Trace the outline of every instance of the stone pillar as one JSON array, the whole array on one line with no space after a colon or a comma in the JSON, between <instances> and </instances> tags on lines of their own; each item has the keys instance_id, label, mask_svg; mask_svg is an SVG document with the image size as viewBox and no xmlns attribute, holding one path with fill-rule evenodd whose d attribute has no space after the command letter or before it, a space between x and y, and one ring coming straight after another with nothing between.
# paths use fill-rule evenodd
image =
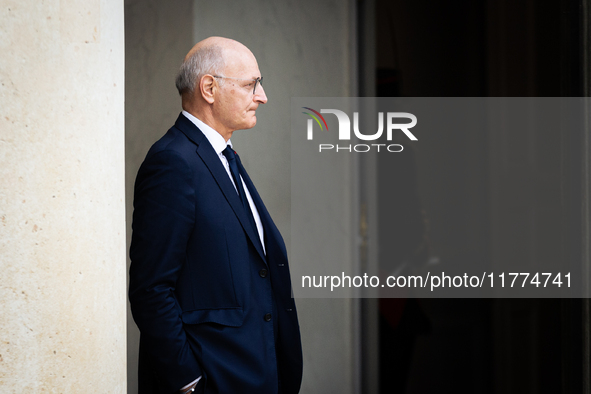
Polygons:
<instances>
[{"instance_id":1,"label":"stone pillar","mask_svg":"<svg viewBox=\"0 0 591 394\"><path fill-rule=\"evenodd\" d=\"M124 41L123 2L112 0L51 0L30 2L3 0L0 11L0 196L0 393L74 393L79 392L126 393L126 316L124 146Z\"/></svg>"}]
</instances>

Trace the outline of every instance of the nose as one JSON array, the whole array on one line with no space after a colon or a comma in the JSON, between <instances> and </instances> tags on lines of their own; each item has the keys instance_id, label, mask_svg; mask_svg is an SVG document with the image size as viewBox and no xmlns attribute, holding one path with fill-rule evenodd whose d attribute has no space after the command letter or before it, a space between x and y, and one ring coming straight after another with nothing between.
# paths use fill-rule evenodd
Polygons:
<instances>
[{"instance_id":1,"label":"nose","mask_svg":"<svg viewBox=\"0 0 591 394\"><path fill-rule=\"evenodd\" d=\"M267 103L268 100L262 84L259 84L256 89L256 91L253 100L258 103L263 104Z\"/></svg>"}]
</instances>

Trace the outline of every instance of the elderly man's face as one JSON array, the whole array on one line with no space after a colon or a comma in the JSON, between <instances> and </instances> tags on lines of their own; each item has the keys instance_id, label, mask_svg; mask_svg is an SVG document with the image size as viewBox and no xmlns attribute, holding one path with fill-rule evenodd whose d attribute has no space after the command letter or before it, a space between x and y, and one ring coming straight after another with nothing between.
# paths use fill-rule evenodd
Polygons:
<instances>
[{"instance_id":1,"label":"elderly man's face","mask_svg":"<svg viewBox=\"0 0 591 394\"><path fill-rule=\"evenodd\" d=\"M248 51L240 51L232 54L222 75L226 77L222 86L219 90L218 103L214 108L214 115L219 122L229 131L253 128L256 124L256 110L259 105L267 102L267 98L263 87L260 83L256 89L256 93L253 94L254 82L255 79L261 77L257 62L253 55Z\"/></svg>"}]
</instances>

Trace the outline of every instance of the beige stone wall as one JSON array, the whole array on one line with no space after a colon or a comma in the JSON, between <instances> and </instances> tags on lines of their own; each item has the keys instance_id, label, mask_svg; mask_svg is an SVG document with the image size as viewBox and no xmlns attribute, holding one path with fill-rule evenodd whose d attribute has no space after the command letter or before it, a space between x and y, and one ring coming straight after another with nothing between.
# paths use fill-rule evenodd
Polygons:
<instances>
[{"instance_id":1,"label":"beige stone wall","mask_svg":"<svg viewBox=\"0 0 591 394\"><path fill-rule=\"evenodd\" d=\"M126 389L124 131L124 80L123 3L115 0L78 1L74 0L19 1L1 0L0 5L0 214L0 393L76 393L80 392L125 393Z\"/></svg>"}]
</instances>

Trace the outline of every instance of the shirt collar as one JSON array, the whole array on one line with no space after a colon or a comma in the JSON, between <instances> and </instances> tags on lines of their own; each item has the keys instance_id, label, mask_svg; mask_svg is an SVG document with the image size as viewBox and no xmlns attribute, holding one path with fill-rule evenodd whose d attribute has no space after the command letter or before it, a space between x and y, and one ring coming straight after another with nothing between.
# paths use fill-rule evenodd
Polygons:
<instances>
[{"instance_id":1,"label":"shirt collar","mask_svg":"<svg viewBox=\"0 0 591 394\"><path fill-rule=\"evenodd\" d=\"M231 140L226 141L220 134L211 127L206 124L202 121L191 114L184 110L183 109L182 114L200 129L206 137L218 155L220 155L225 149L228 144L233 149Z\"/></svg>"}]
</instances>

